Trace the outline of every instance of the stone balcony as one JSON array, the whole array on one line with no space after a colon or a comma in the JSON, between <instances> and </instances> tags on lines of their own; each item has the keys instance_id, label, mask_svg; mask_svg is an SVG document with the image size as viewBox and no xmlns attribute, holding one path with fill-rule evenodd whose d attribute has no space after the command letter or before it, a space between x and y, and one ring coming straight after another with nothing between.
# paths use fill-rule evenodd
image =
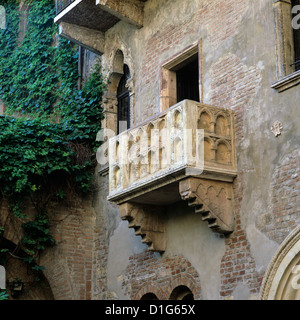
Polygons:
<instances>
[{"instance_id":1,"label":"stone balcony","mask_svg":"<svg viewBox=\"0 0 300 320\"><path fill-rule=\"evenodd\" d=\"M120 205L122 219L129 221L129 226L135 229L137 234L142 236L143 241L149 245L150 250L163 252L166 245L163 213L164 207L182 200L186 200L189 206L195 207L196 213L200 213L213 231L225 234L233 231L234 221L232 213L232 182L236 174L236 168L233 121L233 114L231 110L215 107L188 100L184 100L165 111L141 124L114 137L109 140L109 200Z\"/></svg>"},{"instance_id":2,"label":"stone balcony","mask_svg":"<svg viewBox=\"0 0 300 320\"><path fill-rule=\"evenodd\" d=\"M129 200L142 203L169 204L179 200L179 193L172 194L170 188L179 181L188 176L194 176L231 182L236 174L235 156L233 144L233 115L230 110L209 106L192 101L184 100L160 114L152 118L138 126L110 139L109 144L109 168L110 182L108 199L117 203L121 203ZM168 193L167 198L160 191L165 189ZM167 188L162 189L165 185Z\"/></svg>"}]
</instances>

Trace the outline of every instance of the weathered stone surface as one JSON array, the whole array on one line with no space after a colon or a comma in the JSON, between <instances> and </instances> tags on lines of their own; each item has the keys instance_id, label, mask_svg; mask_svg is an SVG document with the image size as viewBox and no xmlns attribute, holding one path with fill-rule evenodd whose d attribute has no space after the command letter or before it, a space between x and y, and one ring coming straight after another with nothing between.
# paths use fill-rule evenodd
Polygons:
<instances>
[{"instance_id":1,"label":"weathered stone surface","mask_svg":"<svg viewBox=\"0 0 300 320\"><path fill-rule=\"evenodd\" d=\"M88 49L89 50L98 54L102 54L104 51L105 43L105 39L104 35L101 31L97 31L92 29L90 29L76 25L70 24L65 22L61 22L59 26L59 35L76 43Z\"/></svg>"},{"instance_id":2,"label":"weathered stone surface","mask_svg":"<svg viewBox=\"0 0 300 320\"><path fill-rule=\"evenodd\" d=\"M108 199L119 203L139 197L137 201L142 202L142 196L147 195L159 188L164 187L191 175L207 178L211 177L221 180L232 181L235 175L236 161L234 144L233 113L228 110L202 104L192 101L185 100L139 126L110 139L109 143L110 147L110 193ZM156 194L156 199L160 202L159 194Z\"/></svg>"},{"instance_id":3,"label":"weathered stone surface","mask_svg":"<svg viewBox=\"0 0 300 320\"><path fill-rule=\"evenodd\" d=\"M284 240L300 221L299 206L299 99L299 72L293 73L293 54L290 23L290 1L240 0L175 0L171 1L149 0L144 2L142 27L138 29L134 11L130 12L132 21L126 20L126 9L117 8L118 2L106 1L111 6L111 14L93 1L73 1L80 8L79 2L91 6L84 11L70 9L65 22L104 32L105 43L102 58L103 72L108 83L103 105L106 115L103 125L115 132L117 115L117 88L123 73L122 68L125 63L130 71L130 127L141 127L178 102L176 98L174 66L188 51L199 56L199 87L202 104L234 111L233 122L236 157L235 177L221 183L232 183L232 215L235 219L234 230L226 235L211 232L201 215L196 215L195 210L180 198L178 181L166 184L167 188L151 190L152 197L138 199L152 206L164 207L165 229L167 244L165 252L149 252L132 229L127 229L128 221L121 220L118 206L106 200L109 193L109 176L104 174L96 178L97 187L93 198L84 203L81 209L75 206L57 209L52 227L60 244L44 258L47 278L56 299L140 299L151 292L160 299L167 299L182 286L189 288L197 299L257 299L261 290L266 293L262 282L272 256L278 246L283 255L275 255L272 270L274 277L267 273L265 283L271 284L269 288L291 288L291 280L297 273L288 273L296 260L288 262L285 257L298 256L299 249ZM217 129L207 141L206 155L215 171L229 157L223 145L218 153L213 140L223 129ZM208 113L194 118L207 130L222 123L223 119L211 123ZM277 119L284 125L281 134L275 137L270 128ZM7 226L7 235L14 241L18 240L12 225ZM295 294L288 291L279 297L296 298ZM206 182L216 187L219 182L211 177ZM194 192L206 201L208 192ZM117 254L127 245L119 261ZM2 219L6 217L5 209L1 208ZM122 262L122 266L111 268L114 264ZM122 14L117 17L113 14L122 10ZM133 203L142 208L145 203ZM216 222L221 213L216 210ZM146 193L138 187L135 192ZM276 277L280 272L285 278Z\"/></svg>"},{"instance_id":4,"label":"weathered stone surface","mask_svg":"<svg viewBox=\"0 0 300 320\"><path fill-rule=\"evenodd\" d=\"M142 242L148 245L150 251L160 252L164 252L166 248L166 231L163 211L165 210L163 207L137 204L127 202L120 205L120 215L122 220L127 220L129 223L128 227L134 229L136 235L142 237Z\"/></svg>"},{"instance_id":5,"label":"weathered stone surface","mask_svg":"<svg viewBox=\"0 0 300 320\"><path fill-rule=\"evenodd\" d=\"M57 23L63 22L80 26L104 32L116 24L120 20L106 11L104 11L101 7L97 7L95 0L76 0L71 3L66 9L62 11L59 15L55 17L54 21Z\"/></svg>"},{"instance_id":6,"label":"weathered stone surface","mask_svg":"<svg viewBox=\"0 0 300 320\"><path fill-rule=\"evenodd\" d=\"M181 181L179 186L182 199L188 201L188 205L195 208L195 212L201 215L203 220L208 222L208 226L215 232L223 234L230 234L234 229L234 217L232 205L233 195L231 183L209 180L198 178L188 178Z\"/></svg>"},{"instance_id":7,"label":"weathered stone surface","mask_svg":"<svg viewBox=\"0 0 300 320\"><path fill-rule=\"evenodd\" d=\"M119 18L120 19L132 24L140 28L143 26L143 22L144 14L143 10L144 6L142 2L138 0L96 0L96 4L104 10Z\"/></svg>"}]
</instances>

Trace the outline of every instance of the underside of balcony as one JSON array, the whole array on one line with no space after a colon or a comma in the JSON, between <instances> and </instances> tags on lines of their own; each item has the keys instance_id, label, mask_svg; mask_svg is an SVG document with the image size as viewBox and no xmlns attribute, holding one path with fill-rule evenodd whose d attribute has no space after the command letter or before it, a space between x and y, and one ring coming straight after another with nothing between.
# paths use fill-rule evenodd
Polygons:
<instances>
[{"instance_id":1,"label":"underside of balcony","mask_svg":"<svg viewBox=\"0 0 300 320\"><path fill-rule=\"evenodd\" d=\"M99 31L105 32L121 20L106 11L103 10L102 7L96 5L96 0L76 0L74 1L68 1L69 5L67 5L62 11L61 9L64 7L59 7L61 12L58 9L58 13L55 19L55 23L59 23L63 22Z\"/></svg>"},{"instance_id":2,"label":"underside of balcony","mask_svg":"<svg viewBox=\"0 0 300 320\"><path fill-rule=\"evenodd\" d=\"M124 21L138 28L143 27L144 9L144 3L148 0L56 0L56 16L54 20L55 23L59 24L59 35L86 48L95 53L100 55L104 52L105 32L111 28L120 21Z\"/></svg>"},{"instance_id":3,"label":"underside of balcony","mask_svg":"<svg viewBox=\"0 0 300 320\"><path fill-rule=\"evenodd\" d=\"M143 9L145 0L56 0L57 14L54 21L57 23L63 22L91 29L103 32L105 32L121 20L126 21L138 27L142 27L143 21Z\"/></svg>"}]
</instances>

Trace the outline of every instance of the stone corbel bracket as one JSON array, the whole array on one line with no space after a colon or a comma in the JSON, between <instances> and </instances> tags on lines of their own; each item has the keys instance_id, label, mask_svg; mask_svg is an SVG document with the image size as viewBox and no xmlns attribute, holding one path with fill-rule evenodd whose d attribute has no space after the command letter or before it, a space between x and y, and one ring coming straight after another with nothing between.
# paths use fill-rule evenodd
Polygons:
<instances>
[{"instance_id":1,"label":"stone corbel bracket","mask_svg":"<svg viewBox=\"0 0 300 320\"><path fill-rule=\"evenodd\" d=\"M195 212L202 215L202 220L207 221L209 227L215 232L222 234L230 234L234 229L234 218L232 206L232 184L227 182L202 179L191 177L181 181L179 186L181 198L184 200L188 201L188 205L195 208Z\"/></svg>"},{"instance_id":2,"label":"stone corbel bracket","mask_svg":"<svg viewBox=\"0 0 300 320\"><path fill-rule=\"evenodd\" d=\"M129 223L128 227L135 229L135 235L142 237L142 242L148 245L149 251L162 252L166 251L166 228L164 219L163 214L164 207L152 205L144 205L133 203L127 202L120 205L120 215L122 220L127 220Z\"/></svg>"}]
</instances>

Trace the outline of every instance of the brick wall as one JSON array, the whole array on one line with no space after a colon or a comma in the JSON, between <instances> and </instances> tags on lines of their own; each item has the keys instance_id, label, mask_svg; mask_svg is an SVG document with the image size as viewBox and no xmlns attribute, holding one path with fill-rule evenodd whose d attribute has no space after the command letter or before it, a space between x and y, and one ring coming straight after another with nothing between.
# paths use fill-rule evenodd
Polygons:
<instances>
[{"instance_id":1,"label":"brick wall","mask_svg":"<svg viewBox=\"0 0 300 320\"><path fill-rule=\"evenodd\" d=\"M209 40L213 47L217 47L223 44L223 42L237 34L243 18L247 13L250 1L248 0L243 0L215 1L205 0L201 1L200 8L198 15L198 19L207 29L207 39Z\"/></svg>"},{"instance_id":2,"label":"brick wall","mask_svg":"<svg viewBox=\"0 0 300 320\"><path fill-rule=\"evenodd\" d=\"M281 243L287 236L300 222L300 149L295 149L294 151L281 158L273 174L271 188L271 210L265 217L265 225L262 231L271 239L279 243Z\"/></svg>"},{"instance_id":3,"label":"brick wall","mask_svg":"<svg viewBox=\"0 0 300 320\"><path fill-rule=\"evenodd\" d=\"M54 299L77 299L88 300L92 298L92 283L93 261L95 231L95 213L92 204L92 196L85 199L78 199L70 203L51 203L49 211L49 215L51 228L50 232L54 237L56 241L56 245L52 248L47 249L41 257L38 263L45 267L44 275L51 288L49 292L44 292L42 288L40 292L36 289L31 293L27 292L23 298L31 298L33 294L35 298L43 299L53 295ZM21 225L23 221L15 217L9 212L7 202L2 199L0 202L0 225L5 227L4 237L16 245L20 244L22 233L22 229ZM26 266L23 262L23 268L19 267L15 267L16 263L13 263L14 258L10 256L10 262L8 266L8 273L12 279L19 277L32 286L32 277L26 277ZM35 211L29 200L26 206L25 214L33 217Z\"/></svg>"},{"instance_id":4,"label":"brick wall","mask_svg":"<svg viewBox=\"0 0 300 320\"><path fill-rule=\"evenodd\" d=\"M129 257L129 263L125 272L126 276L122 286L126 295L131 299L141 299L144 294L153 293L161 300L168 300L170 297L173 290L179 286L186 286L191 290L196 300L201 299L201 291L199 274L189 261L181 255L162 258L162 259L156 254L155 254L148 251Z\"/></svg>"},{"instance_id":5,"label":"brick wall","mask_svg":"<svg viewBox=\"0 0 300 320\"><path fill-rule=\"evenodd\" d=\"M184 23L176 24L176 20L172 23L167 24L162 30L156 32L145 44L145 53L143 58L141 78L137 90L138 94L145 95L149 90L152 91L154 87L158 98L160 94L159 89L161 78L161 69L164 57L170 59L173 55L179 52L174 52L174 48L179 47L182 51L184 48L184 44L189 37L191 35L195 34L195 26L193 18L189 17ZM148 105L143 108L142 120L146 119L158 112L156 104L157 100L151 97L148 101Z\"/></svg>"},{"instance_id":6,"label":"brick wall","mask_svg":"<svg viewBox=\"0 0 300 320\"><path fill-rule=\"evenodd\" d=\"M264 273L263 271L259 273L256 269L255 261L251 253L250 245L247 239L246 233L242 224L240 214L241 206L245 190L245 186L242 172L240 172L234 184L234 199L235 203L234 208L235 219L236 224L234 232L225 240L226 247L226 251L221 262L220 270L221 278L220 295L222 298L231 296L235 287L240 283L247 284L251 294L258 294L260 289Z\"/></svg>"},{"instance_id":7,"label":"brick wall","mask_svg":"<svg viewBox=\"0 0 300 320\"><path fill-rule=\"evenodd\" d=\"M214 63L210 71L211 82L207 97L210 104L217 106L233 109L235 113L235 120L234 127L237 151L245 136L245 117L247 117L246 111L251 105L256 93L260 87L261 77L260 71L254 67L247 67L238 57L233 54L227 54ZM224 298L232 295L234 288L240 283L247 284L251 294L258 294L260 289L263 273L258 273L256 269L255 261L251 253L250 246L246 235L245 228L242 224L240 215L243 198L245 193L250 191L244 182L244 170L248 169L241 167L238 156L238 175L234 182L234 212L236 223L234 232L225 240L226 250L221 263L220 270L221 277L220 296ZM220 35L222 40L225 38Z\"/></svg>"},{"instance_id":8,"label":"brick wall","mask_svg":"<svg viewBox=\"0 0 300 320\"><path fill-rule=\"evenodd\" d=\"M78 199L73 203L66 206L53 206L50 211L51 231L56 241L56 247L47 250L46 254L42 257L41 262L46 267L45 274L52 288L55 299L71 299L90 300L92 297L92 281L93 257L95 230L95 213L90 196L85 199Z\"/></svg>"}]
</instances>

